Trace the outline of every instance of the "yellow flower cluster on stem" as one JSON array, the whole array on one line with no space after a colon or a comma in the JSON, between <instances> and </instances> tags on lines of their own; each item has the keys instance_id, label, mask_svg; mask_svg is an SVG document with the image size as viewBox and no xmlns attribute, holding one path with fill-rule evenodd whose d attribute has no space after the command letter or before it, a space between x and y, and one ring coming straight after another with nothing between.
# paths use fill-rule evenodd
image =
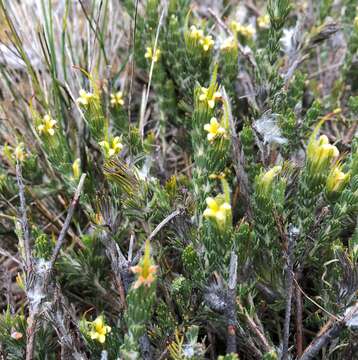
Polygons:
<instances>
[{"instance_id":1,"label":"yellow flower cluster on stem","mask_svg":"<svg viewBox=\"0 0 358 360\"><path fill-rule=\"evenodd\" d=\"M155 279L155 276L157 268L154 264L153 266L152 260L150 256L150 244L149 240L147 240L145 246L145 252L142 260L140 264L136 266L131 267L131 271L136 274L137 274L137 279L133 286L134 289L136 289L143 285L147 287L151 286Z\"/></svg>"},{"instance_id":2,"label":"yellow flower cluster on stem","mask_svg":"<svg viewBox=\"0 0 358 360\"><path fill-rule=\"evenodd\" d=\"M124 105L124 102L123 95L122 91L119 91L115 93L110 95L111 98L110 103L112 107L120 107Z\"/></svg>"},{"instance_id":3,"label":"yellow flower cluster on stem","mask_svg":"<svg viewBox=\"0 0 358 360\"><path fill-rule=\"evenodd\" d=\"M210 88L201 87L200 91L199 100L199 101L204 102L205 102L210 109L213 109L217 100L221 99L221 93L217 91L210 91Z\"/></svg>"},{"instance_id":4,"label":"yellow flower cluster on stem","mask_svg":"<svg viewBox=\"0 0 358 360\"><path fill-rule=\"evenodd\" d=\"M350 175L349 173L345 173L341 171L341 166L337 163L331 170L327 178L326 185L326 189L329 196L337 194L341 192L344 188L348 181L349 181Z\"/></svg>"},{"instance_id":5,"label":"yellow flower cluster on stem","mask_svg":"<svg viewBox=\"0 0 358 360\"><path fill-rule=\"evenodd\" d=\"M123 148L123 145L119 136L115 136L111 141L107 141L105 140L100 142L99 144L103 149L107 158L109 158L115 155L120 153Z\"/></svg>"},{"instance_id":6,"label":"yellow flower cluster on stem","mask_svg":"<svg viewBox=\"0 0 358 360\"><path fill-rule=\"evenodd\" d=\"M91 102L99 98L93 93L91 92L86 92L85 90L81 89L79 92L79 98L77 99L77 103L82 106L85 107L89 106Z\"/></svg>"},{"instance_id":7,"label":"yellow flower cluster on stem","mask_svg":"<svg viewBox=\"0 0 358 360\"><path fill-rule=\"evenodd\" d=\"M324 170L325 170L332 160L338 158L339 152L336 146L329 144L329 141L326 135L322 135L317 139L315 139L315 131L311 138L307 148L307 159L313 170L319 173Z\"/></svg>"},{"instance_id":8,"label":"yellow flower cluster on stem","mask_svg":"<svg viewBox=\"0 0 358 360\"><path fill-rule=\"evenodd\" d=\"M214 198L209 196L206 200L207 207L202 215L206 218L211 218L215 220L219 226L223 226L231 213L231 206L226 200L225 202L225 197L221 194Z\"/></svg>"},{"instance_id":9,"label":"yellow flower cluster on stem","mask_svg":"<svg viewBox=\"0 0 358 360\"><path fill-rule=\"evenodd\" d=\"M204 125L204 130L208 132L207 137L207 138L209 141L213 141L216 137L224 135L226 132L225 128L221 125L215 117L212 117L210 121L210 123Z\"/></svg>"},{"instance_id":10,"label":"yellow flower cluster on stem","mask_svg":"<svg viewBox=\"0 0 358 360\"><path fill-rule=\"evenodd\" d=\"M92 340L96 340L102 344L105 342L107 334L111 332L111 327L105 324L103 316L98 316L94 321L90 323L91 331L90 329L89 335Z\"/></svg>"},{"instance_id":11,"label":"yellow flower cluster on stem","mask_svg":"<svg viewBox=\"0 0 358 360\"><path fill-rule=\"evenodd\" d=\"M205 36L203 30L199 29L194 25L190 26L189 38L201 45L204 52L207 52L212 49L215 43L211 35L209 35Z\"/></svg>"},{"instance_id":12,"label":"yellow flower cluster on stem","mask_svg":"<svg viewBox=\"0 0 358 360\"><path fill-rule=\"evenodd\" d=\"M161 50L157 48L153 55L153 51L152 47L147 47L146 49L145 58L154 62L155 63L159 61L161 53Z\"/></svg>"},{"instance_id":13,"label":"yellow flower cluster on stem","mask_svg":"<svg viewBox=\"0 0 358 360\"><path fill-rule=\"evenodd\" d=\"M25 159L27 155L25 150L24 147L24 142L23 144L22 142L18 144L14 150L14 153L15 159L19 161L19 162L23 162Z\"/></svg>"},{"instance_id":14,"label":"yellow flower cluster on stem","mask_svg":"<svg viewBox=\"0 0 358 360\"><path fill-rule=\"evenodd\" d=\"M266 15L259 16L257 19L257 23L258 27L262 29L266 29L269 28L270 24L270 18L268 14L264 14Z\"/></svg>"},{"instance_id":15,"label":"yellow flower cluster on stem","mask_svg":"<svg viewBox=\"0 0 358 360\"><path fill-rule=\"evenodd\" d=\"M278 165L273 167L269 170L259 176L258 182L259 190L264 194L268 194L271 188L271 186L275 177L281 172L282 168L282 167Z\"/></svg>"},{"instance_id":16,"label":"yellow flower cluster on stem","mask_svg":"<svg viewBox=\"0 0 358 360\"><path fill-rule=\"evenodd\" d=\"M57 122L56 120L52 119L51 115L50 114L46 114L43 118L41 123L37 126L37 129L40 135L44 134L45 135L53 136L55 133L55 129Z\"/></svg>"},{"instance_id":17,"label":"yellow flower cluster on stem","mask_svg":"<svg viewBox=\"0 0 358 360\"><path fill-rule=\"evenodd\" d=\"M255 28L251 25L242 25L235 21L233 21L230 23L230 27L233 32L241 35L249 39L253 38L255 34Z\"/></svg>"}]
</instances>

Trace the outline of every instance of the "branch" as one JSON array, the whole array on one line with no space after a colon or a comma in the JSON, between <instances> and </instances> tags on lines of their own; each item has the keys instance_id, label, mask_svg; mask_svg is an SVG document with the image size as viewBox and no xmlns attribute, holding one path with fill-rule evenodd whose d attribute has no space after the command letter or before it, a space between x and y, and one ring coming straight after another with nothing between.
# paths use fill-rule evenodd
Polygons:
<instances>
[{"instance_id":1,"label":"branch","mask_svg":"<svg viewBox=\"0 0 358 360\"><path fill-rule=\"evenodd\" d=\"M25 194L25 190L22 177L22 170L21 165L17 159L16 166L16 177L19 190L20 204L20 209L19 209L21 217L20 221L23 235L25 254L25 258L26 270L28 271L31 269L32 263L30 243L30 235L28 221L27 216L27 212Z\"/></svg>"},{"instance_id":2,"label":"branch","mask_svg":"<svg viewBox=\"0 0 358 360\"><path fill-rule=\"evenodd\" d=\"M229 272L228 290L227 297L227 305L226 314L227 328L227 332L226 353L228 354L237 352L236 335L236 326L237 322L236 307L236 298L237 278L237 274L238 258L234 251L232 251L231 254Z\"/></svg>"},{"instance_id":3,"label":"branch","mask_svg":"<svg viewBox=\"0 0 358 360\"><path fill-rule=\"evenodd\" d=\"M293 250L295 242L296 237L296 233L293 228L289 230L289 235L287 239L288 244L287 245L287 259L286 272L285 270L286 276L286 296L285 317L283 333L283 339L282 360L288 360L288 350L290 330L291 307L292 305L293 283L293 263L292 259L293 255Z\"/></svg>"},{"instance_id":4,"label":"branch","mask_svg":"<svg viewBox=\"0 0 358 360\"><path fill-rule=\"evenodd\" d=\"M50 269L52 269L55 262L59 254L61 247L62 247L73 216L75 208L77 204L83 187L86 174L82 174L76 190L72 201L68 210L67 216L64 223L60 233L54 249L53 252L50 262Z\"/></svg>"},{"instance_id":5,"label":"branch","mask_svg":"<svg viewBox=\"0 0 358 360\"><path fill-rule=\"evenodd\" d=\"M338 337L342 330L347 326L347 322L351 319L358 314L358 302L356 302L341 320L335 321L331 319L327 323L316 337L310 344L306 349L303 354L298 360L310 360L316 357L320 350L325 346L331 341L337 337Z\"/></svg>"}]
</instances>

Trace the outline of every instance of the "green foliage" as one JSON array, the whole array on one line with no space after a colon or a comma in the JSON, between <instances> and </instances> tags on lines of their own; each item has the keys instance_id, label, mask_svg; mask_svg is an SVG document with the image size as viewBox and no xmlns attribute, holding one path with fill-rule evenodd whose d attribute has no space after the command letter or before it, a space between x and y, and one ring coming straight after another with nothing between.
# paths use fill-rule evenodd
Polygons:
<instances>
[{"instance_id":1,"label":"green foliage","mask_svg":"<svg viewBox=\"0 0 358 360\"><path fill-rule=\"evenodd\" d=\"M358 218L358 144L356 122L358 107L356 56L358 45L358 17L355 1L345 0L339 10L332 0L324 0L310 4L280 0L213 3L209 11L206 2L176 0L59 2L43 1L32 3L0 0L0 115L1 119L0 214L1 257L0 288L4 295L0 300L0 355L7 359L24 359L34 307L38 308L33 359L56 359L70 350L90 359L202 359L216 357L221 360L252 358L270 360L296 358L302 341L309 358L342 359L351 356L355 328L345 321L328 341L320 341L323 329L330 329L357 304ZM87 174L77 202L73 196L82 175ZM54 266L49 273L35 265L40 262L47 265L53 261ZM28 251L32 260L25 264ZM2 27L9 36L3 39ZM316 354L308 353L318 346Z\"/></svg>"}]
</instances>

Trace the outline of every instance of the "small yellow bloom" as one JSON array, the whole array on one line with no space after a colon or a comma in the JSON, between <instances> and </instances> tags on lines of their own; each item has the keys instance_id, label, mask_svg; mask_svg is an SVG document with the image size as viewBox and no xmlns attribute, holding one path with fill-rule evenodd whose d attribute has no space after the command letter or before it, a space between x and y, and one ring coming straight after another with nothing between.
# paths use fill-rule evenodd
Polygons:
<instances>
[{"instance_id":1,"label":"small yellow bloom","mask_svg":"<svg viewBox=\"0 0 358 360\"><path fill-rule=\"evenodd\" d=\"M37 128L39 132L40 136L43 132L46 136L47 135L53 136L55 133L55 129L57 122L57 121L51 118L50 114L47 114L43 117L42 122Z\"/></svg>"},{"instance_id":2,"label":"small yellow bloom","mask_svg":"<svg viewBox=\"0 0 358 360\"><path fill-rule=\"evenodd\" d=\"M207 136L207 140L212 141L218 136L225 134L226 131L224 127L222 127L215 117L212 117L210 121L210 123L204 125L204 130L208 132Z\"/></svg>"},{"instance_id":3,"label":"small yellow bloom","mask_svg":"<svg viewBox=\"0 0 358 360\"><path fill-rule=\"evenodd\" d=\"M274 166L273 168L262 174L261 175L259 181L259 183L261 187L264 192L268 192L268 190L269 190L274 178L279 174L282 169L282 167L280 166Z\"/></svg>"},{"instance_id":4,"label":"small yellow bloom","mask_svg":"<svg viewBox=\"0 0 358 360\"><path fill-rule=\"evenodd\" d=\"M111 332L111 327L106 325L104 321L103 316L98 316L94 321L90 323L91 327L91 329L89 333L89 335L92 340L96 340L102 344L104 343L106 339L106 335Z\"/></svg>"},{"instance_id":5,"label":"small yellow bloom","mask_svg":"<svg viewBox=\"0 0 358 360\"><path fill-rule=\"evenodd\" d=\"M257 25L260 27L258 28L266 29L264 28L269 28L270 24L270 18L268 14L264 14L266 15L259 16L257 19Z\"/></svg>"},{"instance_id":6,"label":"small yellow bloom","mask_svg":"<svg viewBox=\"0 0 358 360\"><path fill-rule=\"evenodd\" d=\"M81 173L80 166L80 159L78 158L73 162L72 167L73 175L75 179L78 179L79 178Z\"/></svg>"},{"instance_id":7,"label":"small yellow bloom","mask_svg":"<svg viewBox=\"0 0 358 360\"><path fill-rule=\"evenodd\" d=\"M149 60L152 60L154 63L158 62L159 59L161 54L161 50L157 48L153 56L153 49L151 47L147 47L146 49L145 58Z\"/></svg>"},{"instance_id":8,"label":"small yellow bloom","mask_svg":"<svg viewBox=\"0 0 358 360\"><path fill-rule=\"evenodd\" d=\"M237 46L237 44L234 38L235 37L229 36L231 37L226 38L221 45L220 49L223 51L229 51L233 49Z\"/></svg>"},{"instance_id":9,"label":"small yellow bloom","mask_svg":"<svg viewBox=\"0 0 358 360\"><path fill-rule=\"evenodd\" d=\"M345 173L341 171L341 167L339 165L335 165L328 176L326 184L326 188L329 194L330 193L337 193L341 192L349 180L350 176L350 174L349 173Z\"/></svg>"},{"instance_id":10,"label":"small yellow bloom","mask_svg":"<svg viewBox=\"0 0 358 360\"><path fill-rule=\"evenodd\" d=\"M214 45L214 41L211 35L209 35L200 39L199 42L202 46L204 51L206 52L210 50Z\"/></svg>"},{"instance_id":11,"label":"small yellow bloom","mask_svg":"<svg viewBox=\"0 0 358 360\"><path fill-rule=\"evenodd\" d=\"M23 144L22 142L18 144L14 150L14 155L15 159L19 161L19 162L23 162L25 159L27 155L25 150L24 147L24 142Z\"/></svg>"},{"instance_id":12,"label":"small yellow bloom","mask_svg":"<svg viewBox=\"0 0 358 360\"><path fill-rule=\"evenodd\" d=\"M87 107L96 97L93 93L89 92L84 91L86 90L81 89L79 92L79 98L77 99L77 103L82 106Z\"/></svg>"},{"instance_id":13,"label":"small yellow bloom","mask_svg":"<svg viewBox=\"0 0 358 360\"><path fill-rule=\"evenodd\" d=\"M119 153L120 153L123 148L123 145L119 136L116 136L109 142L105 140L100 142L99 144L104 150L107 157L111 157Z\"/></svg>"},{"instance_id":14,"label":"small yellow bloom","mask_svg":"<svg viewBox=\"0 0 358 360\"><path fill-rule=\"evenodd\" d=\"M137 279L133 286L134 289L136 289L143 285L148 287L153 283L155 279L155 275L157 268L152 262L150 255L150 243L148 239L146 242L145 248L145 252L142 260L140 264L136 266L131 267L131 271L136 274L137 274Z\"/></svg>"},{"instance_id":15,"label":"small yellow bloom","mask_svg":"<svg viewBox=\"0 0 358 360\"><path fill-rule=\"evenodd\" d=\"M231 206L229 203L225 202L223 197L224 196L220 195L215 198L209 197L206 199L207 207L202 215L206 218L213 218L220 224L224 223L226 220L231 211Z\"/></svg>"},{"instance_id":16,"label":"small yellow bloom","mask_svg":"<svg viewBox=\"0 0 358 360\"><path fill-rule=\"evenodd\" d=\"M122 91L119 91L114 94L111 94L111 98L110 102L112 107L121 106L125 105L124 104L123 94Z\"/></svg>"},{"instance_id":17,"label":"small yellow bloom","mask_svg":"<svg viewBox=\"0 0 358 360\"><path fill-rule=\"evenodd\" d=\"M313 166L317 171L323 170L328 163L333 159L339 157L339 152L336 146L329 144L329 141L326 135L321 135L318 140L314 139L315 138L311 139L309 144L307 148L307 156L308 160Z\"/></svg>"},{"instance_id":18,"label":"small yellow bloom","mask_svg":"<svg viewBox=\"0 0 358 360\"><path fill-rule=\"evenodd\" d=\"M253 26L249 25L242 25L235 21L232 21L230 24L230 28L231 28L233 32L238 33L247 38L252 38L255 34L255 30Z\"/></svg>"},{"instance_id":19,"label":"small yellow bloom","mask_svg":"<svg viewBox=\"0 0 358 360\"><path fill-rule=\"evenodd\" d=\"M201 87L201 93L199 96L199 100L203 102L206 102L209 108L213 109L215 105L216 100L221 99L221 95L220 92L217 91L210 95L209 89L204 87Z\"/></svg>"},{"instance_id":20,"label":"small yellow bloom","mask_svg":"<svg viewBox=\"0 0 358 360\"><path fill-rule=\"evenodd\" d=\"M199 29L194 25L193 24L190 28L190 35L189 33L190 38L195 40L197 41L203 38L204 36L203 30Z\"/></svg>"}]
</instances>

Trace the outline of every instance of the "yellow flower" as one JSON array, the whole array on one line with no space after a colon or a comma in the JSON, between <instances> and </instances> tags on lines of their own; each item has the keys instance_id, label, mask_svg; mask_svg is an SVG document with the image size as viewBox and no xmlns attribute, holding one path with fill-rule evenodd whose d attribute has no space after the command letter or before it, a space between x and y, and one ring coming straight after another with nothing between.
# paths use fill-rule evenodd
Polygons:
<instances>
[{"instance_id":1,"label":"yellow flower","mask_svg":"<svg viewBox=\"0 0 358 360\"><path fill-rule=\"evenodd\" d=\"M331 160L339 156L339 152L336 146L329 144L329 140L328 140L327 136L323 135L316 139L315 140L316 133L318 130L317 128L313 133L310 139L309 143L307 147L307 158L310 163L316 171L324 170Z\"/></svg>"},{"instance_id":2,"label":"yellow flower","mask_svg":"<svg viewBox=\"0 0 358 360\"><path fill-rule=\"evenodd\" d=\"M214 41L211 35L209 35L200 39L199 41L202 46L204 51L206 52L210 50L213 46L214 45Z\"/></svg>"},{"instance_id":3,"label":"yellow flower","mask_svg":"<svg viewBox=\"0 0 358 360\"><path fill-rule=\"evenodd\" d=\"M206 218L213 218L220 224L224 223L226 220L231 211L231 205L225 201L222 195L220 195L215 198L209 197L206 199L207 207L202 215Z\"/></svg>"},{"instance_id":4,"label":"yellow flower","mask_svg":"<svg viewBox=\"0 0 358 360\"><path fill-rule=\"evenodd\" d=\"M43 133L47 135L53 136L55 133L55 129L54 129L57 123L57 121L51 118L50 114L47 114L43 117L42 122L37 128L39 132L40 136Z\"/></svg>"},{"instance_id":5,"label":"yellow flower","mask_svg":"<svg viewBox=\"0 0 358 360\"><path fill-rule=\"evenodd\" d=\"M354 19L354 26L357 32L358 30L358 14Z\"/></svg>"},{"instance_id":6,"label":"yellow flower","mask_svg":"<svg viewBox=\"0 0 358 360\"><path fill-rule=\"evenodd\" d=\"M90 104L90 102L94 100L96 97L93 93L89 92L84 91L86 90L81 89L79 92L79 97L77 100L77 102L78 104L83 106L86 107Z\"/></svg>"},{"instance_id":7,"label":"yellow flower","mask_svg":"<svg viewBox=\"0 0 358 360\"><path fill-rule=\"evenodd\" d=\"M224 127L222 127L215 117L212 117L210 121L210 123L204 125L204 130L208 132L207 137L208 140L210 141L214 140L215 137L225 134L226 131Z\"/></svg>"},{"instance_id":8,"label":"yellow flower","mask_svg":"<svg viewBox=\"0 0 358 360\"><path fill-rule=\"evenodd\" d=\"M204 87L201 87L201 93L199 96L199 100L203 102L206 102L209 108L213 109L215 105L216 100L220 99L221 97L221 96L220 92L216 91L211 95L209 89Z\"/></svg>"},{"instance_id":9,"label":"yellow flower","mask_svg":"<svg viewBox=\"0 0 358 360\"><path fill-rule=\"evenodd\" d=\"M245 37L250 38L252 38L255 34L255 29L250 25L242 25L235 21L232 21L230 24L230 28L231 28L233 32L238 33Z\"/></svg>"},{"instance_id":10,"label":"yellow flower","mask_svg":"<svg viewBox=\"0 0 358 360\"><path fill-rule=\"evenodd\" d=\"M89 335L92 340L96 340L102 344L104 343L106 339L106 335L111 332L111 327L107 325L105 325L104 321L103 316L98 316L91 324L91 329L89 333Z\"/></svg>"},{"instance_id":11,"label":"yellow flower","mask_svg":"<svg viewBox=\"0 0 358 360\"><path fill-rule=\"evenodd\" d=\"M274 166L273 168L264 173L260 175L259 183L263 191L267 193L270 188L271 184L272 184L273 180L279 173L282 169L282 167L280 166Z\"/></svg>"},{"instance_id":12,"label":"yellow flower","mask_svg":"<svg viewBox=\"0 0 358 360\"><path fill-rule=\"evenodd\" d=\"M81 173L80 166L80 159L78 158L73 162L72 167L73 175L75 179L78 179L79 178Z\"/></svg>"},{"instance_id":13,"label":"yellow flower","mask_svg":"<svg viewBox=\"0 0 358 360\"><path fill-rule=\"evenodd\" d=\"M116 136L109 142L105 140L100 142L99 145L104 149L106 156L107 157L111 157L119 153L123 149L123 145L119 136Z\"/></svg>"},{"instance_id":14,"label":"yellow flower","mask_svg":"<svg viewBox=\"0 0 358 360\"><path fill-rule=\"evenodd\" d=\"M203 30L199 29L194 25L193 24L190 28L190 30L189 37L197 41L203 38L204 36Z\"/></svg>"},{"instance_id":15,"label":"yellow flower","mask_svg":"<svg viewBox=\"0 0 358 360\"><path fill-rule=\"evenodd\" d=\"M145 58L149 60L153 60L154 63L158 62L159 59L161 54L161 50L157 48L153 56L153 49L151 47L147 47L146 49Z\"/></svg>"},{"instance_id":16,"label":"yellow flower","mask_svg":"<svg viewBox=\"0 0 358 360\"><path fill-rule=\"evenodd\" d=\"M137 274L137 279L133 286L134 289L136 289L143 285L148 287L153 283L155 279L155 275L157 268L152 262L150 255L150 243L148 239L146 242L144 256L140 264L136 266L131 267L131 271L136 274Z\"/></svg>"},{"instance_id":17,"label":"yellow flower","mask_svg":"<svg viewBox=\"0 0 358 360\"><path fill-rule=\"evenodd\" d=\"M19 161L19 162L23 162L25 159L27 155L25 150L24 147L24 142L23 144L22 142L18 144L14 150L14 155L15 159Z\"/></svg>"},{"instance_id":18,"label":"yellow flower","mask_svg":"<svg viewBox=\"0 0 358 360\"><path fill-rule=\"evenodd\" d=\"M123 94L122 91L119 91L114 94L110 94L111 98L110 102L112 107L119 106L123 106L124 104Z\"/></svg>"},{"instance_id":19,"label":"yellow flower","mask_svg":"<svg viewBox=\"0 0 358 360\"><path fill-rule=\"evenodd\" d=\"M269 28L270 24L270 18L268 14L264 14L266 15L259 16L257 19L257 23L259 27L259 28L266 29L264 28Z\"/></svg>"},{"instance_id":20,"label":"yellow flower","mask_svg":"<svg viewBox=\"0 0 358 360\"><path fill-rule=\"evenodd\" d=\"M229 51L233 49L235 49L236 45L237 45L235 40L234 37L230 36L231 37L226 38L221 45L220 49L223 51Z\"/></svg>"},{"instance_id":21,"label":"yellow flower","mask_svg":"<svg viewBox=\"0 0 358 360\"><path fill-rule=\"evenodd\" d=\"M337 193L341 192L349 180L351 174L342 172L341 169L340 165L335 165L328 176L326 184L326 188L328 193Z\"/></svg>"}]
</instances>

